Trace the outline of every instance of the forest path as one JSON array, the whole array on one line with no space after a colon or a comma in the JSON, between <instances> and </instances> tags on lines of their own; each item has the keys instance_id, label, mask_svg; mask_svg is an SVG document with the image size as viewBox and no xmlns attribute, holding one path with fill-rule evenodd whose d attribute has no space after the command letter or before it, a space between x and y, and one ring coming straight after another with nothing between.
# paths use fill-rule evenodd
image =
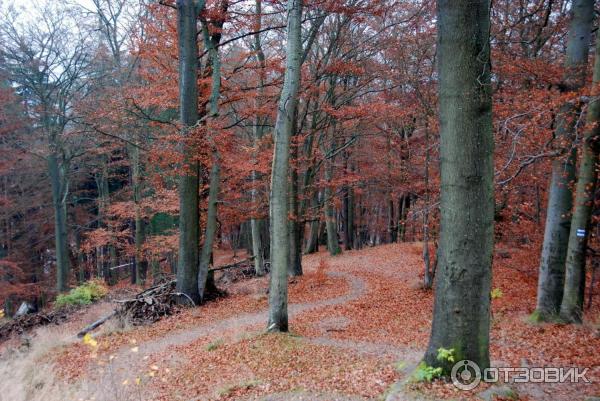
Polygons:
<instances>
[{"instance_id":1,"label":"forest path","mask_svg":"<svg viewBox=\"0 0 600 401\"><path fill-rule=\"evenodd\" d=\"M99 374L91 372L88 378L97 378L92 380L87 380L83 383L82 392L86 398L92 397L96 400L137 400L140 396L135 388L119 385L124 382L133 383L143 370L153 356L169 350L170 348L188 344L198 339L205 337L221 338L226 333L244 334L253 326L265 325L268 317L268 310L263 310L255 313L248 313L217 321L211 324L177 331L171 334L137 345L136 352L132 352L132 345L123 347L115 353L109 369L103 369L103 373ZM329 277L348 281L349 289L345 294L333 298L301 303L290 304L288 310L290 320L305 312L321 308L346 304L358 299L365 294L367 287L365 280L351 272L339 271L331 271L326 273ZM356 349L368 353L393 353L398 356L401 352L384 345L336 340L324 336L302 339L308 342L350 349ZM268 397L264 400L295 399L306 399L317 400L316 395L298 394L288 395L284 399L282 394ZM352 397L332 398L324 395L322 399L356 400L361 398ZM92 369L98 368L94 365Z\"/></svg>"}]
</instances>

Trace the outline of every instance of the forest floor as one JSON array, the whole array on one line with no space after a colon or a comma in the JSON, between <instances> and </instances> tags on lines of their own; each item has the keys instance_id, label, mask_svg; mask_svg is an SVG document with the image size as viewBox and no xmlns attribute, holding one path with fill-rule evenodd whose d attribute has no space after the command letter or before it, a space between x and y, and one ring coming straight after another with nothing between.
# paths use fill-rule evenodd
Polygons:
<instances>
[{"instance_id":1,"label":"forest floor","mask_svg":"<svg viewBox=\"0 0 600 401\"><path fill-rule=\"evenodd\" d=\"M255 278L234 283L228 289L229 295L198 308L189 309L148 326L123 328L113 324L101 328L95 336L97 347L82 343L73 336L81 327L110 310L111 304L103 303L91 307L82 320L39 330L26 351L10 351L5 345L0 363L0 401L39 400L94 400L98 401L195 400L351 401L368 400L476 400L489 385L481 385L472 392L460 391L447 382L395 384L405 381L422 356L429 337L434 293L421 289L422 273L421 244L390 244L346 253L332 258L323 252L303 257L305 276L290 281L290 334L266 334L267 308L267 278ZM528 317L534 309L537 265L530 248L505 251L495 258L493 288L498 289L492 303L491 357L493 366L570 366L589 367L588 377L593 383L563 384L510 384L522 400L582 400L587 396L600 396L600 339L597 322L600 310L598 299L587 315L586 324L579 326L528 323ZM231 260L231 255L219 255L224 264Z\"/></svg>"}]
</instances>

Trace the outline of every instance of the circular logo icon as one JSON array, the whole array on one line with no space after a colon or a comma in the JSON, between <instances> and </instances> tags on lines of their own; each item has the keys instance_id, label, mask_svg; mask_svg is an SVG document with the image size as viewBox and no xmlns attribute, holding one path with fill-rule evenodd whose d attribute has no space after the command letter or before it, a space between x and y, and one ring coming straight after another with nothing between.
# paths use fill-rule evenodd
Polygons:
<instances>
[{"instance_id":1,"label":"circular logo icon","mask_svg":"<svg viewBox=\"0 0 600 401\"><path fill-rule=\"evenodd\" d=\"M468 360L461 360L454 365L451 371L451 378L454 386L461 390L465 390L466 391L471 390L477 387L481 381L482 376L480 368L475 362Z\"/></svg>"}]
</instances>

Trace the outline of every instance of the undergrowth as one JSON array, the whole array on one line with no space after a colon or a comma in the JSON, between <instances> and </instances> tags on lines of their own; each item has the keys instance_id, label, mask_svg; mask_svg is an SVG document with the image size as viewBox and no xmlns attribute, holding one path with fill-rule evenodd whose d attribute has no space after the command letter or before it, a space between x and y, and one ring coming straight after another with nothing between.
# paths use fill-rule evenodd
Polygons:
<instances>
[{"instance_id":1,"label":"undergrowth","mask_svg":"<svg viewBox=\"0 0 600 401\"><path fill-rule=\"evenodd\" d=\"M69 293L63 294L59 294L55 302L55 308L62 308L67 306L88 305L104 297L108 292L104 284L98 280L92 280L70 290Z\"/></svg>"}]
</instances>

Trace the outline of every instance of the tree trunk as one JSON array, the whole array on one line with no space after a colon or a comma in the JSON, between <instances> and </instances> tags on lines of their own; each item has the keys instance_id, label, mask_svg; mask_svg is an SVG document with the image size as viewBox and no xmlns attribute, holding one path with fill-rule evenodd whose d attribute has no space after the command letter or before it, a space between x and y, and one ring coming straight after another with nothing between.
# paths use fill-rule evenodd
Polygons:
<instances>
[{"instance_id":1,"label":"tree trunk","mask_svg":"<svg viewBox=\"0 0 600 401\"><path fill-rule=\"evenodd\" d=\"M406 194L401 196L399 202L399 215L398 220L399 218L398 229L398 237L401 242L406 242L406 230L408 211L410 207L410 194Z\"/></svg>"},{"instance_id":2,"label":"tree trunk","mask_svg":"<svg viewBox=\"0 0 600 401\"><path fill-rule=\"evenodd\" d=\"M315 213L315 217L311 220L309 225L310 229L309 233L309 237L306 244L305 253L309 254L318 252L319 244L319 236L320 220ZM311 208L314 214L319 207L319 191L315 190L311 200Z\"/></svg>"},{"instance_id":3,"label":"tree trunk","mask_svg":"<svg viewBox=\"0 0 600 401\"><path fill-rule=\"evenodd\" d=\"M354 192L352 186L347 186L344 191L343 205L344 227L344 245L346 250L350 250L353 248L354 226Z\"/></svg>"},{"instance_id":4,"label":"tree trunk","mask_svg":"<svg viewBox=\"0 0 600 401\"><path fill-rule=\"evenodd\" d=\"M198 291L200 296L200 300L203 301L206 288L207 288L208 270L209 265L212 261L214 240L217 226L217 210L220 181L220 156L214 140L210 133L206 133L212 147L213 163L210 174L207 219L203 245L200 257L198 281ZM221 61L218 46L221 36L221 30L225 19L215 22L217 31L211 35L206 21L203 21L203 28L204 45L208 50L210 63L212 68L211 81L211 90L208 107L209 118L213 121L217 120L219 109L219 101L221 85ZM225 1L222 5L226 11L228 3Z\"/></svg>"},{"instance_id":5,"label":"tree trunk","mask_svg":"<svg viewBox=\"0 0 600 401\"><path fill-rule=\"evenodd\" d=\"M131 145L129 151L131 160L133 196L135 212L135 219L134 223L135 227L135 263L136 267L135 272L135 283L138 285L143 286L146 277L148 262L144 256L143 247L145 240L145 223L142 214L141 206L142 194L142 190L140 164L140 151L138 147Z\"/></svg>"},{"instance_id":6,"label":"tree trunk","mask_svg":"<svg viewBox=\"0 0 600 401\"><path fill-rule=\"evenodd\" d=\"M288 190L289 202L289 214L291 217L288 223L288 232L290 244L289 267L288 275L293 276L298 276L302 275L302 270L301 255L302 251L301 230L303 231L304 222L300 222L300 214L298 198L298 173L295 165L297 160L298 150L296 143L292 147L290 154L293 159L290 170L289 191Z\"/></svg>"},{"instance_id":7,"label":"tree trunk","mask_svg":"<svg viewBox=\"0 0 600 401\"><path fill-rule=\"evenodd\" d=\"M287 32L286 65L284 82L279 101L277 117L274 132L274 156L272 165L270 198L271 262L268 331L288 331L287 292L287 279L289 255L288 216L288 182L290 138L293 127L293 119L298 101L302 52L301 35L302 0L287 0Z\"/></svg>"},{"instance_id":8,"label":"tree trunk","mask_svg":"<svg viewBox=\"0 0 600 401\"><path fill-rule=\"evenodd\" d=\"M260 68L259 74L258 95L255 100L257 109L261 108L264 95L265 73L266 75L265 64L265 56L262 48L260 32L262 25L262 0L256 0L255 7L256 22L255 31L257 32L254 36L254 49L256 53L256 58ZM257 275L260 276L265 275L264 244L261 237L261 226L264 225L264 219L259 219L254 216L251 220L252 244L254 259L255 270ZM264 133L263 124L265 123L264 118L257 116L255 119L255 125L253 129L253 144L255 154L258 154L260 142ZM252 179L254 186L251 192L252 202L256 205L258 201L258 191L256 187L260 178L258 172L252 171Z\"/></svg>"},{"instance_id":9,"label":"tree trunk","mask_svg":"<svg viewBox=\"0 0 600 401\"><path fill-rule=\"evenodd\" d=\"M423 249L424 271L424 288L429 290L432 286L433 278L431 268L429 246L429 205L430 201L429 190L429 171L430 155L429 132L427 125L425 126L425 166L424 177L425 193L423 215Z\"/></svg>"},{"instance_id":10,"label":"tree trunk","mask_svg":"<svg viewBox=\"0 0 600 401\"><path fill-rule=\"evenodd\" d=\"M188 143L182 143L184 161L181 167L183 171L179 179L179 248L177 274L177 291L185 294L197 303L201 302L198 287L199 210L199 169L197 161L192 161L193 152ZM204 6L204 1L197 2L193 0L177 0L178 22L179 68L179 95L180 117L185 136L189 136L188 130L198 122L198 94L197 81L198 57L196 19L200 11Z\"/></svg>"},{"instance_id":11,"label":"tree trunk","mask_svg":"<svg viewBox=\"0 0 600 401\"><path fill-rule=\"evenodd\" d=\"M68 290L69 266L69 256L67 232L67 223L66 202L68 193L68 189L66 171L66 166L59 163L57 154L53 153L48 156L48 166L51 183L55 225L56 280L58 293Z\"/></svg>"},{"instance_id":12,"label":"tree trunk","mask_svg":"<svg viewBox=\"0 0 600 401\"><path fill-rule=\"evenodd\" d=\"M330 255L334 256L341 253L341 249L339 245L337 233L337 227L335 211L333 201L333 192L331 186L331 181L333 177L333 157L327 162L328 166L326 167L325 176L327 184L324 191L325 210L327 237L327 247ZM333 148L335 148L334 144Z\"/></svg>"},{"instance_id":13,"label":"tree trunk","mask_svg":"<svg viewBox=\"0 0 600 401\"><path fill-rule=\"evenodd\" d=\"M578 323L582 321L585 284L585 269L586 253L595 194L597 185L598 143L600 132L600 105L598 100L600 79L600 29L597 33L592 90L592 97L595 101L590 102L587 114L587 127L584 137L583 150L576 190L575 207L572 219L566 261L566 271L564 292L560 309L560 316L563 321Z\"/></svg>"},{"instance_id":14,"label":"tree trunk","mask_svg":"<svg viewBox=\"0 0 600 401\"><path fill-rule=\"evenodd\" d=\"M576 148L570 145L574 138L575 123L580 109L569 101L561 107L557 120L557 126L555 134L557 141L566 141L566 155L553 161L543 246L540 263L536 311L537 318L541 320L550 320L558 315L563 295L566 257L571 223L572 195L571 183L575 180L576 166ZM567 70L564 80L566 90L573 91L580 89L585 83L585 69L587 62L593 15L593 0L576 0L572 7L573 16L571 21L565 66Z\"/></svg>"},{"instance_id":15,"label":"tree trunk","mask_svg":"<svg viewBox=\"0 0 600 401\"><path fill-rule=\"evenodd\" d=\"M220 174L219 162L215 161L211 169L210 178L208 204L207 219L204 240L201 253L198 280L198 289L201 301L203 300L206 287L206 282L208 275L208 269L212 259L212 251L215 237L217 222L217 208Z\"/></svg>"},{"instance_id":16,"label":"tree trunk","mask_svg":"<svg viewBox=\"0 0 600 401\"><path fill-rule=\"evenodd\" d=\"M467 359L476 362L482 370L489 366L490 293L493 246L493 221L494 205L493 182L493 145L489 48L490 14L490 2L486 0L473 1L461 0L438 0L438 53L441 168L441 218L440 247L432 329L425 360L428 365L442 368L446 375L450 372L453 362L437 359L439 348L453 349L456 361Z\"/></svg>"}]
</instances>

